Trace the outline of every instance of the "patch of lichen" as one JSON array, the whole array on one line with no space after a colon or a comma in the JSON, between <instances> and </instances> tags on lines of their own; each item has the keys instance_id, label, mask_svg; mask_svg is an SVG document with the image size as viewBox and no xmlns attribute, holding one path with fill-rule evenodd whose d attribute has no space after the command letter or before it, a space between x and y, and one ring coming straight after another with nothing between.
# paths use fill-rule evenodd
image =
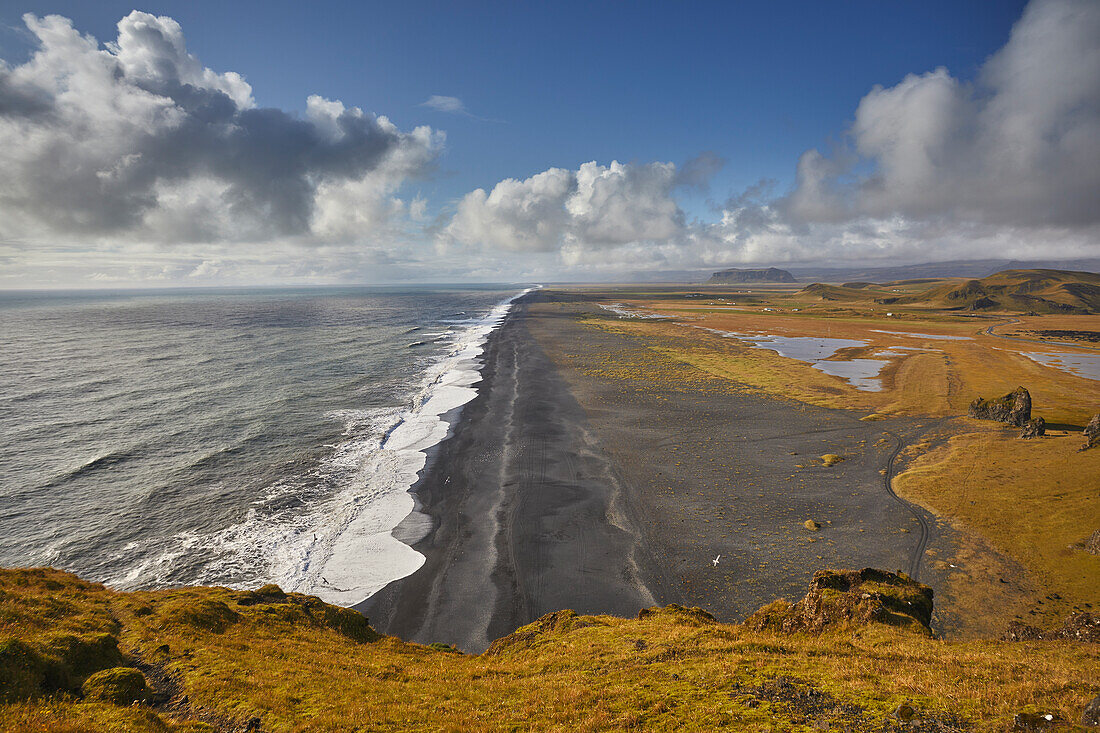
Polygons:
<instances>
[{"instance_id":1,"label":"patch of lichen","mask_svg":"<svg viewBox=\"0 0 1100 733\"><path fill-rule=\"evenodd\" d=\"M201 720L217 722L220 729L239 729L255 715L265 731L337 730L352 724L360 730L600 730L765 729L807 730L820 722L836 727L878 722L904 700L932 720L961 720L978 730L1004 729L1017 711L1044 709L1072 718L1100 688L1092 673L1100 662L1097 645L1068 642L944 642L882 624L829 627L816 634L782 633L714 622L704 610L671 606L651 609L631 619L560 612L536 620L490 654L473 656L384 637L369 643L354 640L308 596L202 588L120 594L57 572L48 576L63 587L24 582L7 600L31 608L49 608L46 597L59 592L78 608L94 609L85 618L94 630L103 610L118 620L120 646L159 694L173 697L159 708L146 704L115 706L62 693L0 704L0 731L189 731L202 729ZM39 644L41 625L27 615L25 626L5 626L6 641ZM862 586L886 598L898 592L896 584L867 576ZM207 620L229 618L217 603L237 614L232 623L210 625ZM10 590L9 579L21 571L0 571L0 586ZM69 615L69 632L79 637L78 616Z\"/></svg>"}]
</instances>

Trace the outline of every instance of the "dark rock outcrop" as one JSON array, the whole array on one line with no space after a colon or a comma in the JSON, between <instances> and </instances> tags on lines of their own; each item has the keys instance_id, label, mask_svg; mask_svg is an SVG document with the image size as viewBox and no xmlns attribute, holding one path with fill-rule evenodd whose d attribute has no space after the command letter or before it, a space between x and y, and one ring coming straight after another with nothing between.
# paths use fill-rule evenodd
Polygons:
<instances>
[{"instance_id":1,"label":"dark rock outcrop","mask_svg":"<svg viewBox=\"0 0 1100 733\"><path fill-rule=\"evenodd\" d=\"M786 633L800 631L819 632L830 626L859 625L878 623L909 628L925 635L931 635L930 624L933 606L933 589L902 574L869 568L858 571L823 570L815 573L806 596L793 605L782 599L765 606L746 619L745 625L751 629L780 631Z\"/></svg>"},{"instance_id":2,"label":"dark rock outcrop","mask_svg":"<svg viewBox=\"0 0 1100 733\"><path fill-rule=\"evenodd\" d=\"M1031 439L1045 435L1045 420L1041 417L1037 417L1030 420L1023 425L1019 438L1024 439Z\"/></svg>"},{"instance_id":3,"label":"dark rock outcrop","mask_svg":"<svg viewBox=\"0 0 1100 733\"><path fill-rule=\"evenodd\" d=\"M1091 554L1100 555L1100 529L1098 529L1085 541L1084 546L1085 551Z\"/></svg>"},{"instance_id":4,"label":"dark rock outcrop","mask_svg":"<svg viewBox=\"0 0 1100 733\"><path fill-rule=\"evenodd\" d=\"M1100 445L1100 412L1092 417L1084 429L1083 434L1085 438L1085 442L1080 450L1086 450Z\"/></svg>"},{"instance_id":5,"label":"dark rock outcrop","mask_svg":"<svg viewBox=\"0 0 1100 733\"><path fill-rule=\"evenodd\" d=\"M970 306L970 310L982 310L995 307L999 304L990 298L986 297L980 297L972 302Z\"/></svg>"},{"instance_id":6,"label":"dark rock outcrop","mask_svg":"<svg viewBox=\"0 0 1100 733\"><path fill-rule=\"evenodd\" d=\"M970 417L999 421L1018 426L1024 426L1031 418L1031 398L1028 390L1021 386L1000 398L986 399L979 397L970 404L968 412Z\"/></svg>"},{"instance_id":7,"label":"dark rock outcrop","mask_svg":"<svg viewBox=\"0 0 1100 733\"><path fill-rule=\"evenodd\" d=\"M746 269L731 268L713 273L707 284L746 283L776 282L781 283L793 283L798 282L789 271L773 268Z\"/></svg>"}]
</instances>

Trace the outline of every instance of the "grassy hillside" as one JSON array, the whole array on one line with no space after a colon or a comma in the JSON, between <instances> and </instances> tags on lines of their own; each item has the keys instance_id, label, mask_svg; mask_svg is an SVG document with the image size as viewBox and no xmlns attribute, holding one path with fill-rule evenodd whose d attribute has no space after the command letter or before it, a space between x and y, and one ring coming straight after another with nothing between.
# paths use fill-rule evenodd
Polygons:
<instances>
[{"instance_id":1,"label":"grassy hillside","mask_svg":"<svg viewBox=\"0 0 1100 733\"><path fill-rule=\"evenodd\" d=\"M803 288L795 297L807 301L876 304L890 306L912 306L923 309L986 311L1003 311L1048 314L1083 314L1100 312L1100 274L1053 270L1006 270L981 279L904 280L878 284L863 282L848 282L841 286L816 283Z\"/></svg>"},{"instance_id":2,"label":"grassy hillside","mask_svg":"<svg viewBox=\"0 0 1100 733\"><path fill-rule=\"evenodd\" d=\"M817 574L811 593L798 604L773 603L741 625L720 625L701 609L651 608L633 619L579 616L567 610L549 615L497 642L482 656L469 656L444 646L421 646L378 635L354 613L269 586L251 593L212 587L122 594L53 569L0 570L0 731L168 731L243 730L251 719L263 731L346 730L818 730L1003 730L1019 712L1046 712L1076 722L1083 705L1100 691L1100 645L1073 641L946 642L930 638L924 625L931 592L901 576L874 571Z\"/></svg>"},{"instance_id":3,"label":"grassy hillside","mask_svg":"<svg viewBox=\"0 0 1100 733\"><path fill-rule=\"evenodd\" d=\"M976 310L1009 310L1040 313L1094 313L1100 311L1100 274L1051 270L1006 270L979 280L949 281L920 294L903 299L904 302L921 303L934 307L964 307Z\"/></svg>"}]
</instances>

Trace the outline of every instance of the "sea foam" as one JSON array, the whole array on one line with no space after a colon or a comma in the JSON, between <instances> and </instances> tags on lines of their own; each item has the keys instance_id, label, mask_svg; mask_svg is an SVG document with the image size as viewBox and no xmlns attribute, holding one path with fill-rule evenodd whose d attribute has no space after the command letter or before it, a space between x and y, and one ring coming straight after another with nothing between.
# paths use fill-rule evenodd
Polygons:
<instances>
[{"instance_id":1,"label":"sea foam","mask_svg":"<svg viewBox=\"0 0 1100 733\"><path fill-rule=\"evenodd\" d=\"M425 557L394 537L393 530L415 511L415 499L409 491L427 465L431 449L447 437L460 408L476 397L484 347L489 336L504 320L516 300L535 288L529 288L493 307L483 318L460 321L446 352L426 370L421 383L404 410L347 411L342 417L350 424L370 424L370 437L354 439L337 445L317 471L329 478L338 476L340 490L307 511L289 511L277 516L252 509L242 521L215 534L208 542L220 559L216 572L223 573L236 563L242 575L256 575L258 567L264 578L288 590L316 595L334 604L351 605L364 601L387 584L417 571ZM278 502L281 486L275 485L264 500L268 503Z\"/></svg>"}]
</instances>

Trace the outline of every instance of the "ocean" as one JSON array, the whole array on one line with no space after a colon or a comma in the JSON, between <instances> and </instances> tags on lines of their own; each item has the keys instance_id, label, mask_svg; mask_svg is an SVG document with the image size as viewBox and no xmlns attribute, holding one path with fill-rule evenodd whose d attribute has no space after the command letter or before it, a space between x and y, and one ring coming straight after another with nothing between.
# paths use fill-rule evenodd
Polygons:
<instances>
[{"instance_id":1,"label":"ocean","mask_svg":"<svg viewBox=\"0 0 1100 733\"><path fill-rule=\"evenodd\" d=\"M431 451L446 435L460 407L474 397L483 342L504 317L521 287L376 287L293 290L241 290L0 293L0 566L56 566L120 589L148 589L193 584L251 587L268 582L344 605L359 603L388 583L418 569L424 558L390 533L415 507L409 490Z\"/></svg>"}]
</instances>

